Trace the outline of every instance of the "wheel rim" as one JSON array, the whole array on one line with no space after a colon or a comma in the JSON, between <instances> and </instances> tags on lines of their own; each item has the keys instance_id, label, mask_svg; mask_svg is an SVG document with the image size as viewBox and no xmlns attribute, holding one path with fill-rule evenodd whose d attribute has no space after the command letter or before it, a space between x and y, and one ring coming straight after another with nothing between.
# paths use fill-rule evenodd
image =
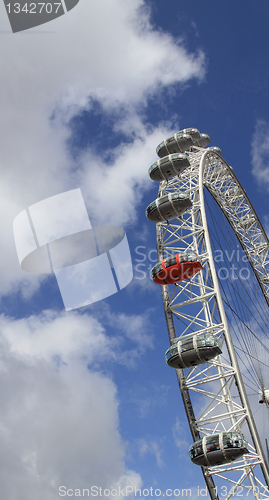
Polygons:
<instances>
[{"instance_id":1,"label":"wheel rim","mask_svg":"<svg viewBox=\"0 0 269 500\"><path fill-rule=\"evenodd\" d=\"M212 253L204 200L204 186L209 191L229 221L246 254L266 300L269 305L269 285L268 281L269 263L268 251L269 242L260 222L247 196L232 170L219 154L209 149L194 148L188 155L190 165L180 176L160 183L158 197L179 190L191 197L193 205L180 219L174 219L169 225L164 222L156 224L158 261L177 251L195 251L199 256L205 269L188 282L178 283L174 286L162 286L162 295L170 342L172 343L176 337L182 337L194 332L211 332L220 339L226 347L225 356L221 356L206 365L185 370L176 370L185 409L194 441L218 431L240 430L243 424L247 422L250 435L250 453L234 463L227 465L201 467L211 498L219 498L215 482L218 477L229 482L229 487L234 486L233 494L240 488L251 490L256 498L268 498L269 471L249 404L235 352L223 303ZM203 395L211 400L198 417L193 411L192 393ZM185 329L177 334L174 323L175 316L188 323ZM214 399L207 389L208 384L218 382L220 387ZM235 402L234 393L235 389L241 403ZM262 474L256 472L258 463ZM222 424L218 426L217 419L222 419ZM219 321L215 322L217 310ZM227 488L226 498L230 498ZM195 312L189 313L190 308Z\"/></svg>"}]
</instances>

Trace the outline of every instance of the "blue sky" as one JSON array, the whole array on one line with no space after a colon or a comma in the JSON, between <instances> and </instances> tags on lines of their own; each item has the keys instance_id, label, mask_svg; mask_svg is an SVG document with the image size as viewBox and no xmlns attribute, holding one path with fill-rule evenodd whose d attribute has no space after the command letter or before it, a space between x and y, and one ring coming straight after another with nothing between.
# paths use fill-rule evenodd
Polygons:
<instances>
[{"instance_id":1,"label":"blue sky","mask_svg":"<svg viewBox=\"0 0 269 500\"><path fill-rule=\"evenodd\" d=\"M110 488L116 484L150 488L193 488L192 498L203 483L199 469L190 463L187 454L191 439L175 375L163 360L168 341L159 287L150 282L148 267L154 264L155 228L145 217L145 208L157 195L157 184L149 179L147 170L156 159L155 148L161 141L182 128L195 127L211 136L211 146L220 146L224 158L234 169L264 225L268 228L269 148L268 2L264 0L207 1L203 4L194 1L168 0L81 0L75 9L47 25L15 35L11 33L3 2L0 6L1 67L0 118L1 198L1 307L0 332L1 350L0 373L1 379L0 438L2 454L0 471L2 498L52 500L59 498L58 489L61 485L74 489L96 486ZM123 226L128 236L134 267L134 279L125 289L104 301L66 313L54 276L34 275L20 270L13 241L12 222L18 213L40 200L79 187L82 192L90 218L95 224ZM147 275L143 280L141 272L147 269ZM145 252L146 260L142 262L141 252Z\"/></svg>"}]
</instances>

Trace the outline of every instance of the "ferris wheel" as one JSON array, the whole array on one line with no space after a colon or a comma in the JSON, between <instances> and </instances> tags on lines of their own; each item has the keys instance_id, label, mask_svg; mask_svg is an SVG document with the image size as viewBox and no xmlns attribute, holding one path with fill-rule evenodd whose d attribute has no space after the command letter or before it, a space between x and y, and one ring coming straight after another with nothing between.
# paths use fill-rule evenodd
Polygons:
<instances>
[{"instance_id":1,"label":"ferris wheel","mask_svg":"<svg viewBox=\"0 0 269 500\"><path fill-rule=\"evenodd\" d=\"M193 441L189 451L190 460L201 468L211 500L227 499L237 496L246 498L269 499L269 469L267 459L269 455L266 434L268 429L269 397L268 363L269 355L268 315L269 295L269 241L245 191L239 182L232 168L223 160L219 147L207 147L211 138L195 129L191 128L182 130L160 144L156 150L160 159L150 167L149 174L152 180L159 182L158 198L147 207L146 215L156 226L158 263L152 268L151 277L156 284L160 285L170 342L170 346L165 354L167 364L175 369Z\"/></svg>"}]
</instances>

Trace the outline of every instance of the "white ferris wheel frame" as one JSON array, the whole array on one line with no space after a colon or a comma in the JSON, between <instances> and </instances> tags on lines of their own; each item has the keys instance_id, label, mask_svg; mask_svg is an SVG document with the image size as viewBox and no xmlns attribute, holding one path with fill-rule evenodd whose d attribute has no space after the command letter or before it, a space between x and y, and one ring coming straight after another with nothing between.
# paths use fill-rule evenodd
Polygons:
<instances>
[{"instance_id":1,"label":"white ferris wheel frame","mask_svg":"<svg viewBox=\"0 0 269 500\"><path fill-rule=\"evenodd\" d=\"M244 250L255 274L266 300L269 306L269 242L264 230L244 190L230 167L217 152L195 147L187 154L191 165L179 176L160 183L158 197L179 190L190 196L193 205L181 218L173 219L169 225L164 221L156 224L158 261L175 252L193 250L197 253L204 269L191 279L172 286L161 285L162 295L169 337L171 345L181 336L191 335L191 328L197 333L212 333L220 339L226 347L226 358L220 355L206 364L193 367L187 370L177 369L177 376L192 436L194 441L204 436L224 431L239 431L246 422L251 438L249 445L250 453L232 463L202 467L203 474L211 499L216 500L220 498L215 482L217 478L228 483L226 500L244 490L247 497L251 492L256 499L269 499L269 470L249 403L232 340L221 294L211 246L204 201L204 186L209 191L227 218ZM193 392L208 400L208 404L203 407L199 416L195 415L190 394ZM174 321L177 316L187 324L186 329L177 336ZM210 385L219 383L218 391L213 392ZM212 317L218 311L219 323ZM189 305L196 311L189 312ZM234 396L236 391L238 401Z\"/></svg>"}]
</instances>

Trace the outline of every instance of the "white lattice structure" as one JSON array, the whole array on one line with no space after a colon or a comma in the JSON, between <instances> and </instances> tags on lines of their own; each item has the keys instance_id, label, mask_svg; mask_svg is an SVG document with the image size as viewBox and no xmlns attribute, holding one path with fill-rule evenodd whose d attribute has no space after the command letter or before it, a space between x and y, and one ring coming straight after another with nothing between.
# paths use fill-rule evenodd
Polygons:
<instances>
[{"instance_id":1,"label":"white lattice structure","mask_svg":"<svg viewBox=\"0 0 269 500\"><path fill-rule=\"evenodd\" d=\"M211 247L204 201L204 186L208 189L229 221L247 256L269 305L269 241L246 194L232 170L218 153L196 147L189 154L190 165L180 176L160 183L159 197L170 192L179 191L189 195L193 203L192 207L182 217L172 220L169 224L162 222L157 224L157 240L158 260L181 251L195 251L199 257L204 269L189 281L180 282L175 285L162 285L162 294L170 341L195 333L214 333L222 342L222 354L207 363L187 369L176 371L192 435L194 441L204 436L224 431L240 431L243 425L247 423L249 447L250 452L237 461L223 465L202 467L204 477L212 499L223 498L228 499L235 495L260 499L269 499L269 471L249 404L230 333L221 295ZM176 332L177 318L185 326ZM220 497L218 486L222 488Z\"/></svg>"}]
</instances>

